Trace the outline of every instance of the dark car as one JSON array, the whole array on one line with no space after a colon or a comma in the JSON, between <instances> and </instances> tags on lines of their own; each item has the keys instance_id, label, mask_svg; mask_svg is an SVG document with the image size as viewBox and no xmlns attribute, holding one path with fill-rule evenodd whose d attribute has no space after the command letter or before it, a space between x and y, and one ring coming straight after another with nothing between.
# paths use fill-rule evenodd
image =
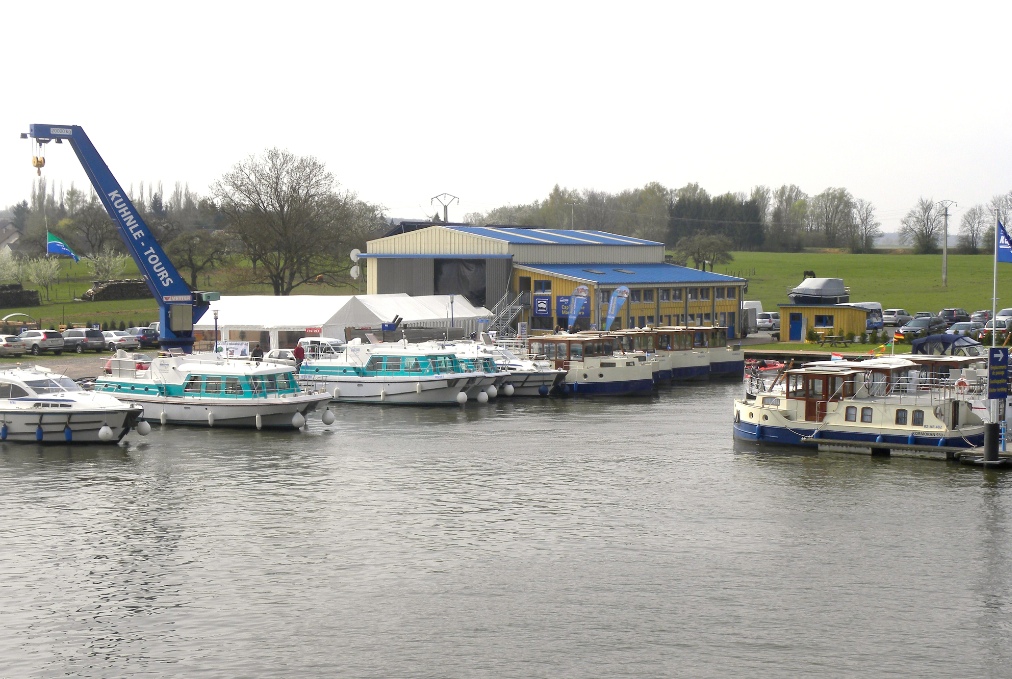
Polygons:
<instances>
[{"instance_id":1,"label":"dark car","mask_svg":"<svg viewBox=\"0 0 1012 679\"><path fill-rule=\"evenodd\" d=\"M947 327L945 322L940 316L916 317L898 330L905 339L909 339L929 335L944 333Z\"/></svg>"},{"instance_id":2,"label":"dark car","mask_svg":"<svg viewBox=\"0 0 1012 679\"><path fill-rule=\"evenodd\" d=\"M959 308L945 308L939 312L938 316L944 320L947 327L957 322L966 322L970 321L970 314L965 309Z\"/></svg>"},{"instance_id":3,"label":"dark car","mask_svg":"<svg viewBox=\"0 0 1012 679\"><path fill-rule=\"evenodd\" d=\"M992 315L990 310L979 310L971 314L971 321L976 322L985 323L990 320Z\"/></svg>"},{"instance_id":4,"label":"dark car","mask_svg":"<svg viewBox=\"0 0 1012 679\"><path fill-rule=\"evenodd\" d=\"M126 329L128 333L134 335L138 342L140 348L159 348L159 335L156 329L149 327L133 327Z\"/></svg>"},{"instance_id":5,"label":"dark car","mask_svg":"<svg viewBox=\"0 0 1012 679\"><path fill-rule=\"evenodd\" d=\"M89 350L100 352L104 350L105 346L104 336L100 330L81 328L73 328L65 330L62 334L64 341L64 350L80 353Z\"/></svg>"}]
</instances>

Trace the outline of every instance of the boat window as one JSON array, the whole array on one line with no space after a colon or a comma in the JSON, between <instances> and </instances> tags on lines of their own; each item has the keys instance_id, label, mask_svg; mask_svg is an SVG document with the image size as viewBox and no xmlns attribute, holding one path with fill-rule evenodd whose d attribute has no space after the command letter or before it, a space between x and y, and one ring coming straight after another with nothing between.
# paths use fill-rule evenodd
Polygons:
<instances>
[{"instance_id":1,"label":"boat window","mask_svg":"<svg viewBox=\"0 0 1012 679\"><path fill-rule=\"evenodd\" d=\"M795 397L801 397L804 393L804 381L802 375L794 374L789 376L788 396Z\"/></svg>"},{"instance_id":2,"label":"boat window","mask_svg":"<svg viewBox=\"0 0 1012 679\"><path fill-rule=\"evenodd\" d=\"M915 426L923 426L924 422L924 411L919 409L915 409L912 414L912 424Z\"/></svg>"},{"instance_id":3,"label":"boat window","mask_svg":"<svg viewBox=\"0 0 1012 679\"><path fill-rule=\"evenodd\" d=\"M873 409L870 407L862 407L861 414L861 421L864 423L871 423L872 419Z\"/></svg>"},{"instance_id":4,"label":"boat window","mask_svg":"<svg viewBox=\"0 0 1012 679\"><path fill-rule=\"evenodd\" d=\"M266 393L266 388L263 375L253 375L250 381L252 392L257 395Z\"/></svg>"},{"instance_id":5,"label":"boat window","mask_svg":"<svg viewBox=\"0 0 1012 679\"><path fill-rule=\"evenodd\" d=\"M530 343L530 353L534 355L544 354L544 349L543 345L541 341L536 341L532 340Z\"/></svg>"},{"instance_id":6,"label":"boat window","mask_svg":"<svg viewBox=\"0 0 1012 679\"><path fill-rule=\"evenodd\" d=\"M264 376L264 379L266 383L266 388L269 393L278 393L278 383L276 374L271 373Z\"/></svg>"},{"instance_id":7,"label":"boat window","mask_svg":"<svg viewBox=\"0 0 1012 679\"><path fill-rule=\"evenodd\" d=\"M900 425L906 425L908 417L908 411L905 409L897 409L895 416L895 424Z\"/></svg>"},{"instance_id":8,"label":"boat window","mask_svg":"<svg viewBox=\"0 0 1012 679\"><path fill-rule=\"evenodd\" d=\"M29 392L20 386L12 384L0 384L0 398L19 398L29 396Z\"/></svg>"},{"instance_id":9,"label":"boat window","mask_svg":"<svg viewBox=\"0 0 1012 679\"><path fill-rule=\"evenodd\" d=\"M841 376L833 376L831 379L831 383L830 398L838 400L842 397L844 388L844 378Z\"/></svg>"},{"instance_id":10,"label":"boat window","mask_svg":"<svg viewBox=\"0 0 1012 679\"><path fill-rule=\"evenodd\" d=\"M421 369L417 358L413 357L405 357L403 364L403 370L406 372L420 372Z\"/></svg>"},{"instance_id":11,"label":"boat window","mask_svg":"<svg viewBox=\"0 0 1012 679\"><path fill-rule=\"evenodd\" d=\"M28 388L39 394L57 393L63 391L81 391L81 387L71 379L66 377L56 377L31 380L26 380L25 383Z\"/></svg>"},{"instance_id":12,"label":"boat window","mask_svg":"<svg viewBox=\"0 0 1012 679\"><path fill-rule=\"evenodd\" d=\"M824 381L822 377L809 379L807 382L806 397L821 399L825 396L824 391Z\"/></svg>"},{"instance_id":13,"label":"boat window","mask_svg":"<svg viewBox=\"0 0 1012 679\"><path fill-rule=\"evenodd\" d=\"M856 422L857 416L857 410L856 406L847 406L845 413L845 417L846 421L852 422Z\"/></svg>"},{"instance_id":14,"label":"boat window","mask_svg":"<svg viewBox=\"0 0 1012 679\"><path fill-rule=\"evenodd\" d=\"M220 376L206 376L205 393L212 394L217 394L221 393L222 379Z\"/></svg>"},{"instance_id":15,"label":"boat window","mask_svg":"<svg viewBox=\"0 0 1012 679\"><path fill-rule=\"evenodd\" d=\"M203 379L202 376L196 375L198 376L190 376L187 380L184 387L184 392L189 393L200 393Z\"/></svg>"},{"instance_id":16,"label":"boat window","mask_svg":"<svg viewBox=\"0 0 1012 679\"><path fill-rule=\"evenodd\" d=\"M226 393L231 394L242 394L243 390L239 379L235 377L226 377Z\"/></svg>"},{"instance_id":17,"label":"boat window","mask_svg":"<svg viewBox=\"0 0 1012 679\"><path fill-rule=\"evenodd\" d=\"M571 360L583 360L583 344L578 342L573 342L569 347Z\"/></svg>"},{"instance_id":18,"label":"boat window","mask_svg":"<svg viewBox=\"0 0 1012 679\"><path fill-rule=\"evenodd\" d=\"M383 356L371 356L367 362L364 369L368 372L373 372L373 373L382 371L383 360Z\"/></svg>"},{"instance_id":19,"label":"boat window","mask_svg":"<svg viewBox=\"0 0 1012 679\"><path fill-rule=\"evenodd\" d=\"M397 356L387 356L385 364L385 370L389 372L399 372L401 369L401 357Z\"/></svg>"},{"instance_id":20,"label":"boat window","mask_svg":"<svg viewBox=\"0 0 1012 679\"><path fill-rule=\"evenodd\" d=\"M556 356L558 360L566 360L568 357L568 344L564 342L558 342L556 349Z\"/></svg>"},{"instance_id":21,"label":"boat window","mask_svg":"<svg viewBox=\"0 0 1012 679\"><path fill-rule=\"evenodd\" d=\"M548 360L556 360L556 352L555 350L556 344L551 342L546 342L544 346L544 354Z\"/></svg>"}]
</instances>

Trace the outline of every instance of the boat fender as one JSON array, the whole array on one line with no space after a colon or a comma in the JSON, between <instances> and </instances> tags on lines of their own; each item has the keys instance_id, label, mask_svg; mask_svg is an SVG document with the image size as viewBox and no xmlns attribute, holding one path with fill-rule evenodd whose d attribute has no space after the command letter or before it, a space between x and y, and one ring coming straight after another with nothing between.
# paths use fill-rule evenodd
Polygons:
<instances>
[{"instance_id":1,"label":"boat fender","mask_svg":"<svg viewBox=\"0 0 1012 679\"><path fill-rule=\"evenodd\" d=\"M420 394L422 391L422 386L421 382L417 382L419 383L416 383L416 393Z\"/></svg>"},{"instance_id":2,"label":"boat fender","mask_svg":"<svg viewBox=\"0 0 1012 679\"><path fill-rule=\"evenodd\" d=\"M937 445L939 447L941 447L945 445L945 441L947 441L943 438L939 438Z\"/></svg>"},{"instance_id":3,"label":"boat fender","mask_svg":"<svg viewBox=\"0 0 1012 679\"><path fill-rule=\"evenodd\" d=\"M339 387L335 387L332 394L332 398L336 400L340 398L340 389Z\"/></svg>"},{"instance_id":4,"label":"boat fender","mask_svg":"<svg viewBox=\"0 0 1012 679\"><path fill-rule=\"evenodd\" d=\"M914 445L915 441L915 437L913 433L909 433L907 440L908 445Z\"/></svg>"},{"instance_id":5,"label":"boat fender","mask_svg":"<svg viewBox=\"0 0 1012 679\"><path fill-rule=\"evenodd\" d=\"M883 436L880 434L876 436L875 441L877 443L882 443L883 441Z\"/></svg>"},{"instance_id":6,"label":"boat fender","mask_svg":"<svg viewBox=\"0 0 1012 679\"><path fill-rule=\"evenodd\" d=\"M0 427L0 440L6 441L9 430L7 424L3 423Z\"/></svg>"},{"instance_id":7,"label":"boat fender","mask_svg":"<svg viewBox=\"0 0 1012 679\"><path fill-rule=\"evenodd\" d=\"M328 408L321 414L321 418L322 422L326 425L331 425L336 421L336 417L332 411Z\"/></svg>"},{"instance_id":8,"label":"boat fender","mask_svg":"<svg viewBox=\"0 0 1012 679\"><path fill-rule=\"evenodd\" d=\"M69 425L65 425L64 432L64 437L66 442L72 442L73 438L72 430Z\"/></svg>"},{"instance_id":9,"label":"boat fender","mask_svg":"<svg viewBox=\"0 0 1012 679\"><path fill-rule=\"evenodd\" d=\"M306 425L306 419L301 413L297 412L292 416L292 424L294 428L299 429Z\"/></svg>"},{"instance_id":10,"label":"boat fender","mask_svg":"<svg viewBox=\"0 0 1012 679\"><path fill-rule=\"evenodd\" d=\"M762 425L757 425L756 428L756 439L758 440L763 438L763 429Z\"/></svg>"},{"instance_id":11,"label":"boat fender","mask_svg":"<svg viewBox=\"0 0 1012 679\"><path fill-rule=\"evenodd\" d=\"M542 396L547 396L549 393L549 388L545 385L541 385L538 389L538 393Z\"/></svg>"},{"instance_id":12,"label":"boat fender","mask_svg":"<svg viewBox=\"0 0 1012 679\"><path fill-rule=\"evenodd\" d=\"M736 410L734 414L734 422L736 423L740 422L740 415L739 411Z\"/></svg>"},{"instance_id":13,"label":"boat fender","mask_svg":"<svg viewBox=\"0 0 1012 679\"><path fill-rule=\"evenodd\" d=\"M43 430L41 426L42 425L38 425L36 431L36 440L38 441L42 441L43 439Z\"/></svg>"},{"instance_id":14,"label":"boat fender","mask_svg":"<svg viewBox=\"0 0 1012 679\"><path fill-rule=\"evenodd\" d=\"M486 404L489 400L489 395L484 391L482 391L477 394L476 400L481 404Z\"/></svg>"},{"instance_id":15,"label":"boat fender","mask_svg":"<svg viewBox=\"0 0 1012 679\"><path fill-rule=\"evenodd\" d=\"M140 436L146 436L150 433L151 429L151 425L145 420L140 420L135 429Z\"/></svg>"},{"instance_id":16,"label":"boat fender","mask_svg":"<svg viewBox=\"0 0 1012 679\"><path fill-rule=\"evenodd\" d=\"M821 430L814 430L812 434L812 438L815 439L820 438L821 434Z\"/></svg>"},{"instance_id":17,"label":"boat fender","mask_svg":"<svg viewBox=\"0 0 1012 679\"><path fill-rule=\"evenodd\" d=\"M503 391L504 395L508 397L513 395L515 391L514 386L510 383L508 383L503 386Z\"/></svg>"},{"instance_id":18,"label":"boat fender","mask_svg":"<svg viewBox=\"0 0 1012 679\"><path fill-rule=\"evenodd\" d=\"M167 417L165 412L163 409L160 414L159 420L161 425L165 425L167 421Z\"/></svg>"},{"instance_id":19,"label":"boat fender","mask_svg":"<svg viewBox=\"0 0 1012 679\"><path fill-rule=\"evenodd\" d=\"M380 400L383 401L386 399L387 393L385 389L380 391Z\"/></svg>"},{"instance_id":20,"label":"boat fender","mask_svg":"<svg viewBox=\"0 0 1012 679\"><path fill-rule=\"evenodd\" d=\"M107 425L103 425L100 429L98 433L99 439L102 441L110 441L113 437L113 430Z\"/></svg>"},{"instance_id":21,"label":"boat fender","mask_svg":"<svg viewBox=\"0 0 1012 679\"><path fill-rule=\"evenodd\" d=\"M213 413L214 412L209 412L207 418L208 423L210 427L214 427L215 417Z\"/></svg>"},{"instance_id":22,"label":"boat fender","mask_svg":"<svg viewBox=\"0 0 1012 679\"><path fill-rule=\"evenodd\" d=\"M468 398L465 392L461 391L456 395L456 400L458 404L463 405L467 402Z\"/></svg>"},{"instance_id":23,"label":"boat fender","mask_svg":"<svg viewBox=\"0 0 1012 679\"><path fill-rule=\"evenodd\" d=\"M498 390L494 385L490 385L486 390L487 394L490 399L498 397Z\"/></svg>"},{"instance_id":24,"label":"boat fender","mask_svg":"<svg viewBox=\"0 0 1012 679\"><path fill-rule=\"evenodd\" d=\"M255 416L255 425L257 430L261 430L262 428L262 416L259 412Z\"/></svg>"}]
</instances>

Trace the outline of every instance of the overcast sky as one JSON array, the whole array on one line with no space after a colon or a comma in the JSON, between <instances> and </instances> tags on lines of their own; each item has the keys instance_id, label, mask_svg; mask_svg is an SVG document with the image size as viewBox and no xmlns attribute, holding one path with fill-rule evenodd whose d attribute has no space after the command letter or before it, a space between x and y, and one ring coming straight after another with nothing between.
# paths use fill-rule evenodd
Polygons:
<instances>
[{"instance_id":1,"label":"overcast sky","mask_svg":"<svg viewBox=\"0 0 1012 679\"><path fill-rule=\"evenodd\" d=\"M207 1L160 3L57 2L0 4L3 101L0 107L0 207L29 198L33 179L32 143L18 138L33 123L82 125L124 188L162 181L167 195L176 181L201 194L237 162L274 146L321 159L343 187L384 208L390 217L423 218L440 208L431 198L444 192L460 198L449 208L451 221L468 213L544 199L555 185L616 193L655 181L673 189L695 181L712 194L793 183L811 195L836 186L874 203L884 230L891 232L920 197L953 200L950 234L965 209L1011 190L1007 28L1012 10L1002 3L680 3L426 2L226 3ZM89 186L70 147L50 145L44 175L58 186Z\"/></svg>"}]
</instances>

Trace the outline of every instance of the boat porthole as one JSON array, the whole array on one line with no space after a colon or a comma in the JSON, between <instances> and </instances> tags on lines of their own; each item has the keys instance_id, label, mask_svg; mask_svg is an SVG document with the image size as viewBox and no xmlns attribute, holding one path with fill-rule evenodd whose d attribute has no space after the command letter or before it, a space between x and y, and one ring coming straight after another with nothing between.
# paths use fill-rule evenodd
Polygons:
<instances>
[{"instance_id":1,"label":"boat porthole","mask_svg":"<svg viewBox=\"0 0 1012 679\"><path fill-rule=\"evenodd\" d=\"M603 373L599 373L599 378L603 378L604 377Z\"/></svg>"},{"instance_id":2,"label":"boat porthole","mask_svg":"<svg viewBox=\"0 0 1012 679\"><path fill-rule=\"evenodd\" d=\"M769 415L764 415L763 418L764 421L767 421L769 419L768 416Z\"/></svg>"},{"instance_id":3,"label":"boat porthole","mask_svg":"<svg viewBox=\"0 0 1012 679\"><path fill-rule=\"evenodd\" d=\"M748 414L748 416L751 420L754 416L754 413L750 411Z\"/></svg>"},{"instance_id":4,"label":"boat porthole","mask_svg":"<svg viewBox=\"0 0 1012 679\"><path fill-rule=\"evenodd\" d=\"M584 373L583 375L583 379L585 380L588 379L588 374Z\"/></svg>"}]
</instances>

